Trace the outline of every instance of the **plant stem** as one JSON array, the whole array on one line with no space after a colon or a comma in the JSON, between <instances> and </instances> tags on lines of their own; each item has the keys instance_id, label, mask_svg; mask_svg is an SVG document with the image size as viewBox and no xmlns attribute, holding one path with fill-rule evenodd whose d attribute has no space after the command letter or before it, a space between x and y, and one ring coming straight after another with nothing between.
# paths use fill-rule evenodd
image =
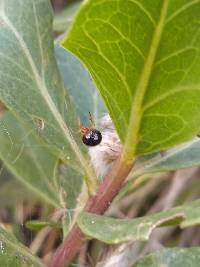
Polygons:
<instances>
[{"instance_id":1,"label":"plant stem","mask_svg":"<svg viewBox=\"0 0 200 267\"><path fill-rule=\"evenodd\" d=\"M119 158L113 166L111 171L107 174L102 183L99 187L97 191L96 195L90 197L85 207L84 211L97 214L103 214L107 209L116 195L117 195L133 166L133 161L126 166ZM81 232L80 228L76 224L72 229L66 237L63 242L54 255L49 267L66 267L79 250L82 243L86 238L85 234Z\"/></svg>"}]
</instances>

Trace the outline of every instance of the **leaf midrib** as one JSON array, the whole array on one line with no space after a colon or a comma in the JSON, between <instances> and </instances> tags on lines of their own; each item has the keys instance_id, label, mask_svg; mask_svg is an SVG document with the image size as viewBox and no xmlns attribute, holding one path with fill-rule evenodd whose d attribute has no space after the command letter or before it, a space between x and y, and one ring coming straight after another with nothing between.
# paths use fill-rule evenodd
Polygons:
<instances>
[{"instance_id":1,"label":"leaf midrib","mask_svg":"<svg viewBox=\"0 0 200 267\"><path fill-rule=\"evenodd\" d=\"M125 143L124 148L122 155L122 161L124 164L128 164L135 158L137 151L137 147L139 140L139 135L140 127L142 119L142 108L143 102L151 75L157 52L163 30L168 9L169 0L164 0L162 6L159 20L155 29L151 44L147 58L136 89L134 98L132 103L132 107L130 115L129 124Z\"/></svg>"}]
</instances>

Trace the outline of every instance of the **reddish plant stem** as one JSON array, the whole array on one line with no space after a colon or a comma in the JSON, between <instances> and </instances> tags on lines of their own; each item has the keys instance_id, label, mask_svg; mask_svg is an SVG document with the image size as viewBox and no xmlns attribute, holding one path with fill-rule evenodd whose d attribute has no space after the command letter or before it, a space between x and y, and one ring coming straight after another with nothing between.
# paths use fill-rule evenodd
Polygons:
<instances>
[{"instance_id":1,"label":"reddish plant stem","mask_svg":"<svg viewBox=\"0 0 200 267\"><path fill-rule=\"evenodd\" d=\"M90 197L85 207L84 211L97 214L102 214L106 211L110 204L121 188L125 180L133 167L133 163L126 165L122 164L120 160L117 160L114 165L111 171L107 174L102 183L99 187L97 191L96 195ZM85 234L81 232L80 228L76 224L65 238L63 242L54 255L49 267L66 267L79 250L82 243L86 238Z\"/></svg>"}]
</instances>

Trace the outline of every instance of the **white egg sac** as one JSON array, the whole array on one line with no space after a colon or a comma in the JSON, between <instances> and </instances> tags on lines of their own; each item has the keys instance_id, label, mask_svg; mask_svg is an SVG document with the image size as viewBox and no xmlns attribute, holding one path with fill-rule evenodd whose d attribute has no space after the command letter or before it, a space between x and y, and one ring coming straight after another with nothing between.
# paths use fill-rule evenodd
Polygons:
<instances>
[{"instance_id":1,"label":"white egg sac","mask_svg":"<svg viewBox=\"0 0 200 267\"><path fill-rule=\"evenodd\" d=\"M89 153L91 160L91 162L96 172L96 175L100 178L102 178L107 172L111 166L113 162L117 159L120 154L122 147L121 143L113 124L111 119L109 115L107 114L101 118L98 129L101 133L102 135L102 139L101 143L93 147L89 147Z\"/></svg>"}]
</instances>

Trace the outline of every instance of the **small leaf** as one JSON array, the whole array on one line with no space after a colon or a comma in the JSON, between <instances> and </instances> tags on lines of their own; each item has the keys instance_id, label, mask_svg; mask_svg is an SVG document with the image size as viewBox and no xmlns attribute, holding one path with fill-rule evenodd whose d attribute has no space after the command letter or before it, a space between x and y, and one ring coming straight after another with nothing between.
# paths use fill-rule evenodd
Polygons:
<instances>
[{"instance_id":1,"label":"small leaf","mask_svg":"<svg viewBox=\"0 0 200 267\"><path fill-rule=\"evenodd\" d=\"M88 236L110 244L115 244L123 242L140 240L141 241L148 240L152 231L157 227L164 226L168 226L172 225L179 224L183 225L183 227L198 224L200 223L200 214L199 209L200 205L200 201L195 201L187 205L174 208L167 211L162 212L151 215L138 218L134 219L118 219L110 218L105 216L101 216L88 213L81 213L78 218L78 224L82 231ZM183 223L187 221L187 225Z\"/></svg>"},{"instance_id":2,"label":"small leaf","mask_svg":"<svg viewBox=\"0 0 200 267\"><path fill-rule=\"evenodd\" d=\"M188 266L195 267L199 267L200 257L200 248L196 247L192 247L194 248L177 248L163 249L160 251L153 254L151 254L142 258L135 263L132 267L184 267L190 267Z\"/></svg>"},{"instance_id":3,"label":"small leaf","mask_svg":"<svg viewBox=\"0 0 200 267\"><path fill-rule=\"evenodd\" d=\"M26 224L25 224L28 229L32 230L39 231L44 228L46 227L50 227L56 229L62 229L61 224L51 221L45 221L34 220L26 222Z\"/></svg>"},{"instance_id":4,"label":"small leaf","mask_svg":"<svg viewBox=\"0 0 200 267\"><path fill-rule=\"evenodd\" d=\"M136 156L168 148L193 138L200 131L200 92L199 88L200 78L198 71L200 67L199 39L200 1L188 1L160 0L153 3L149 1L118 0L114 1L88 0L82 6L67 36L62 44L82 60L89 70L103 97L113 120L124 147L123 160L127 162Z\"/></svg>"},{"instance_id":5,"label":"small leaf","mask_svg":"<svg viewBox=\"0 0 200 267\"><path fill-rule=\"evenodd\" d=\"M4 229L0 228L0 266L11 267L28 267L32 266L37 267L44 267L43 263L36 257L32 255L31 254L26 247L25 247L13 236L5 231Z\"/></svg>"}]
</instances>

